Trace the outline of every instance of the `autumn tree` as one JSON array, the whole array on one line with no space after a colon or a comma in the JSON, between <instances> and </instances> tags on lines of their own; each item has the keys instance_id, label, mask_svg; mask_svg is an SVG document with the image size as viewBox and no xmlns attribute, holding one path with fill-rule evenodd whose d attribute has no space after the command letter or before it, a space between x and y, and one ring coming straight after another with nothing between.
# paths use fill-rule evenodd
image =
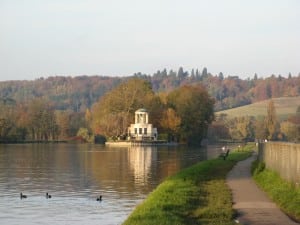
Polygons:
<instances>
[{"instance_id":1,"label":"autumn tree","mask_svg":"<svg viewBox=\"0 0 300 225\"><path fill-rule=\"evenodd\" d=\"M85 142L94 142L94 137L90 131L86 128L80 128L77 133L77 136L82 138Z\"/></svg>"},{"instance_id":2,"label":"autumn tree","mask_svg":"<svg viewBox=\"0 0 300 225\"><path fill-rule=\"evenodd\" d=\"M173 108L169 108L163 112L162 117L160 123L163 130L167 132L169 141L177 141L177 138L179 134L179 131L181 123L181 118L178 116Z\"/></svg>"},{"instance_id":3,"label":"autumn tree","mask_svg":"<svg viewBox=\"0 0 300 225\"><path fill-rule=\"evenodd\" d=\"M218 121L213 121L211 125L209 126L208 131L208 137L210 140L217 141L223 139L230 139L230 135L229 130L225 123L223 121L217 120Z\"/></svg>"},{"instance_id":4,"label":"autumn tree","mask_svg":"<svg viewBox=\"0 0 300 225\"><path fill-rule=\"evenodd\" d=\"M276 139L276 135L278 131L278 124L277 119L275 106L273 100L270 100L267 109L267 115L265 123L266 125L267 133L267 137L269 140L273 140Z\"/></svg>"},{"instance_id":5,"label":"autumn tree","mask_svg":"<svg viewBox=\"0 0 300 225\"><path fill-rule=\"evenodd\" d=\"M147 108L152 119L161 114L160 107L161 103L159 98L155 96L150 83L148 81L138 78L133 78L123 83L102 97L92 108L92 119L91 126L93 130L94 134L101 134L107 136L122 136L126 135L128 127L133 121L134 117L134 112L139 108Z\"/></svg>"},{"instance_id":6,"label":"autumn tree","mask_svg":"<svg viewBox=\"0 0 300 225\"><path fill-rule=\"evenodd\" d=\"M266 117L264 116L260 116L255 119L254 126L255 138L259 140L264 140L266 139L268 134L267 135L267 130L265 120L266 122Z\"/></svg>"},{"instance_id":7,"label":"autumn tree","mask_svg":"<svg viewBox=\"0 0 300 225\"><path fill-rule=\"evenodd\" d=\"M28 127L30 131L31 135L32 140L50 140L57 139L58 133L58 127L56 121L55 112L53 108L53 107L49 101L43 98L39 98L32 100L33 101L29 104L28 111L29 119L28 123Z\"/></svg>"},{"instance_id":8,"label":"autumn tree","mask_svg":"<svg viewBox=\"0 0 300 225\"><path fill-rule=\"evenodd\" d=\"M284 135L286 139L286 140L291 141L296 141L294 142L300 141L300 106L298 106L295 114L290 116L288 119L288 120L281 122L280 126L280 130Z\"/></svg>"},{"instance_id":9,"label":"autumn tree","mask_svg":"<svg viewBox=\"0 0 300 225\"><path fill-rule=\"evenodd\" d=\"M289 121L283 121L280 125L280 129L283 134L284 134L286 140L288 141L292 141L292 142L300 140L300 130L299 128L300 126Z\"/></svg>"},{"instance_id":10,"label":"autumn tree","mask_svg":"<svg viewBox=\"0 0 300 225\"><path fill-rule=\"evenodd\" d=\"M170 93L167 98L168 100L168 107L173 108L181 120L180 129L180 139L187 142L189 144L201 144L201 140L206 136L207 132L208 126L213 120L214 116L213 109L214 101L208 94L205 88L201 84L196 86L183 86L171 92Z\"/></svg>"},{"instance_id":11,"label":"autumn tree","mask_svg":"<svg viewBox=\"0 0 300 225\"><path fill-rule=\"evenodd\" d=\"M232 139L237 140L249 140L254 138L254 131L253 118L248 116L243 116L245 117L238 117L231 119L227 122L227 127L229 128L229 132Z\"/></svg>"},{"instance_id":12,"label":"autumn tree","mask_svg":"<svg viewBox=\"0 0 300 225\"><path fill-rule=\"evenodd\" d=\"M69 111L55 111L56 119L58 127L58 131L59 139L61 139L63 140L71 136L72 136L70 132L71 125L70 122L71 112Z\"/></svg>"},{"instance_id":13,"label":"autumn tree","mask_svg":"<svg viewBox=\"0 0 300 225\"><path fill-rule=\"evenodd\" d=\"M0 101L0 141L5 141L8 137L9 132L12 128L14 126L13 121L13 120L10 115L11 115L12 109L13 108L9 106L4 103L4 102Z\"/></svg>"}]
</instances>

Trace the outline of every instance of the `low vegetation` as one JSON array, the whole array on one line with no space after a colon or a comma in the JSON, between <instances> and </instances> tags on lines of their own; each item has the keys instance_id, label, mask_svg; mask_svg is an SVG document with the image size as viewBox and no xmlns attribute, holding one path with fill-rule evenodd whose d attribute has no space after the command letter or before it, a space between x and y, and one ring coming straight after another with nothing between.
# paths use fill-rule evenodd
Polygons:
<instances>
[{"instance_id":1,"label":"low vegetation","mask_svg":"<svg viewBox=\"0 0 300 225\"><path fill-rule=\"evenodd\" d=\"M219 158L201 162L180 172L174 176L170 177L156 188L143 203L139 205L124 223L124 225L129 224L131 225L136 224L142 225L151 224L173 224L218 224L227 225L234 224L232 220L234 213L232 206L231 194L225 182L226 175L237 162L248 157L251 153L252 146L247 146L237 151L232 151L226 160Z\"/></svg>"},{"instance_id":2,"label":"low vegetation","mask_svg":"<svg viewBox=\"0 0 300 225\"><path fill-rule=\"evenodd\" d=\"M270 197L284 212L296 221L300 222L300 189L299 184L297 185L291 183L281 178L279 174L269 170L265 168L264 164L257 161L253 163L252 171L254 179L257 183Z\"/></svg>"}]
</instances>

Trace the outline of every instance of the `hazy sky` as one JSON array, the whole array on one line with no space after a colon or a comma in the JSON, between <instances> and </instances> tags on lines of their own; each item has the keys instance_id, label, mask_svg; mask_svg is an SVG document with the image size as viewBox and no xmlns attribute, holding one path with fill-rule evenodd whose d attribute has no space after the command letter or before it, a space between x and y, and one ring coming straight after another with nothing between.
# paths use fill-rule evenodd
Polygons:
<instances>
[{"instance_id":1,"label":"hazy sky","mask_svg":"<svg viewBox=\"0 0 300 225\"><path fill-rule=\"evenodd\" d=\"M300 0L158 0L4 0L0 0L0 80L33 79L44 77L60 75L92 75L127 76L137 72L151 74L164 68L176 70L181 66L186 70L207 67L209 72L216 74L222 72L226 75L237 75L243 78L252 77L256 72L259 76L268 76L272 74L287 76L290 71L294 77L300 72Z\"/></svg>"}]
</instances>

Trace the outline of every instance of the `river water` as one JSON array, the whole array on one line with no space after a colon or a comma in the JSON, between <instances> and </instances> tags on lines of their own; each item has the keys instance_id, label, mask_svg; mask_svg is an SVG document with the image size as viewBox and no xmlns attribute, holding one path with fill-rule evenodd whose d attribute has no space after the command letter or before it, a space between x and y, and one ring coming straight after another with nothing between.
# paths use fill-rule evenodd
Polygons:
<instances>
[{"instance_id":1,"label":"river water","mask_svg":"<svg viewBox=\"0 0 300 225\"><path fill-rule=\"evenodd\" d=\"M19 144L17 145L0 145L0 224L10 225L57 224L62 225L91 224L112 225L121 224L128 216L137 204L141 203L152 190L168 176L173 174L181 169L196 163L216 156L220 152L221 146L211 146L207 148L165 147L147 147L109 148L104 146L83 144L79 145L71 144ZM27 199L20 199L20 192L27 195ZM53 196L50 200L45 198L46 192ZM98 195L102 195L102 202L96 201Z\"/></svg>"}]
</instances>

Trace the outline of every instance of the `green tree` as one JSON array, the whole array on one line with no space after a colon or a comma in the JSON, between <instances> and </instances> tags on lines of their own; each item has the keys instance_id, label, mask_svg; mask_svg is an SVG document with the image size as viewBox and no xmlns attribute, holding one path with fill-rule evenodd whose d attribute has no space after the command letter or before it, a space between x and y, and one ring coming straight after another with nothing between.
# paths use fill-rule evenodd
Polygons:
<instances>
[{"instance_id":1,"label":"green tree","mask_svg":"<svg viewBox=\"0 0 300 225\"><path fill-rule=\"evenodd\" d=\"M183 86L171 92L167 97L168 101L168 106L174 109L177 115L181 118L180 133L180 137L182 141L185 141L189 144L201 144L201 140L205 137L207 133L208 125L213 121L214 117L213 109L214 101L208 94L208 93L204 87L200 85L195 86Z\"/></svg>"}]
</instances>

